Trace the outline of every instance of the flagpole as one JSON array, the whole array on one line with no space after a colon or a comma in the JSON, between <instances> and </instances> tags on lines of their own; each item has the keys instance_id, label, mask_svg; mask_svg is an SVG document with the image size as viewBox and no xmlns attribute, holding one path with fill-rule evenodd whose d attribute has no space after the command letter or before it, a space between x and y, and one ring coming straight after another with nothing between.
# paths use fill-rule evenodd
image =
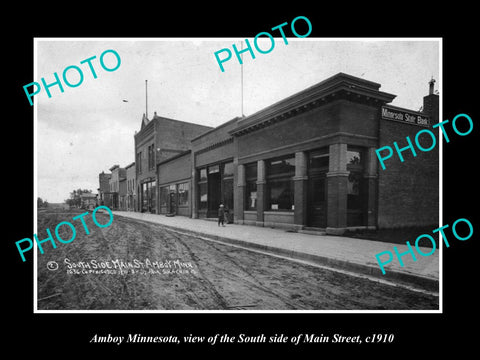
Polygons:
<instances>
[{"instance_id":1,"label":"flagpole","mask_svg":"<svg viewBox=\"0 0 480 360\"><path fill-rule=\"evenodd\" d=\"M148 119L148 98L147 85L147 81L149 80L145 80L145 86L146 102L146 119Z\"/></svg>"},{"instance_id":2,"label":"flagpole","mask_svg":"<svg viewBox=\"0 0 480 360\"><path fill-rule=\"evenodd\" d=\"M243 41L241 41L241 57L242 61L241 68L241 113L242 117L244 116L243 107Z\"/></svg>"}]
</instances>

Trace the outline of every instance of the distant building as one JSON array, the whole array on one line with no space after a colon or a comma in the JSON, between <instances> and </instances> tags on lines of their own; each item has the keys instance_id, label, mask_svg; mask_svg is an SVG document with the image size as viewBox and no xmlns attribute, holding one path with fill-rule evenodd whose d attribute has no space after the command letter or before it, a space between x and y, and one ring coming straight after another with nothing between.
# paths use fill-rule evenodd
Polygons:
<instances>
[{"instance_id":1,"label":"distant building","mask_svg":"<svg viewBox=\"0 0 480 360\"><path fill-rule=\"evenodd\" d=\"M135 162L134 162L125 167L126 171L126 209L124 210L131 211L135 211L136 207L136 171Z\"/></svg>"},{"instance_id":2,"label":"distant building","mask_svg":"<svg viewBox=\"0 0 480 360\"><path fill-rule=\"evenodd\" d=\"M111 195L111 210L120 210L120 195L124 196L126 193L125 183L122 183L122 189L119 184L126 179L126 171L124 168L120 168L119 165L114 165L109 169L111 172L111 177L109 183L109 188Z\"/></svg>"},{"instance_id":3,"label":"distant building","mask_svg":"<svg viewBox=\"0 0 480 360\"><path fill-rule=\"evenodd\" d=\"M119 181L119 210L126 211L127 209L127 188L126 175L124 178L120 178Z\"/></svg>"},{"instance_id":4,"label":"distant building","mask_svg":"<svg viewBox=\"0 0 480 360\"><path fill-rule=\"evenodd\" d=\"M103 172L99 174L99 182L98 195L98 199L99 205L104 205L108 207L111 207L110 184L111 174Z\"/></svg>"},{"instance_id":5,"label":"distant building","mask_svg":"<svg viewBox=\"0 0 480 360\"><path fill-rule=\"evenodd\" d=\"M81 208L83 209L90 210L94 210L98 205L98 198L97 194L87 193L83 193L80 195L81 203Z\"/></svg>"},{"instance_id":6,"label":"distant building","mask_svg":"<svg viewBox=\"0 0 480 360\"><path fill-rule=\"evenodd\" d=\"M191 139L211 129L210 127L167 118L158 116L155 112L153 117L150 121L144 114L141 123L140 131L136 133L134 137L135 145L136 190L137 196L137 211L153 213L158 213L157 200L158 195L157 188L157 174L156 165L161 162L167 159L182 153L190 149L190 143Z\"/></svg>"}]
</instances>

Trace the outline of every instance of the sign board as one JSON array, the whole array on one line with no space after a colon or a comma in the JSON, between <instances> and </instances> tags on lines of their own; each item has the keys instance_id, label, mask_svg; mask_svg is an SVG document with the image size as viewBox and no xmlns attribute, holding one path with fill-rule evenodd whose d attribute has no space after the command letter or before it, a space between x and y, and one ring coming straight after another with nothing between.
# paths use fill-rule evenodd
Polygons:
<instances>
[{"instance_id":1,"label":"sign board","mask_svg":"<svg viewBox=\"0 0 480 360\"><path fill-rule=\"evenodd\" d=\"M419 113L410 112L389 107L384 106L382 109L382 119L398 121L424 126L430 126L430 120L428 116L417 114Z\"/></svg>"}]
</instances>

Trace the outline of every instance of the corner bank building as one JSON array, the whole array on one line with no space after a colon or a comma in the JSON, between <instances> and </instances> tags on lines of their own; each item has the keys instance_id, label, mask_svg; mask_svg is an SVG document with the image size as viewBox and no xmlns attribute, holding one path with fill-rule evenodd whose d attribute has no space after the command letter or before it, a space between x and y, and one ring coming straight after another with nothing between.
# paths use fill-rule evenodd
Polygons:
<instances>
[{"instance_id":1,"label":"corner bank building","mask_svg":"<svg viewBox=\"0 0 480 360\"><path fill-rule=\"evenodd\" d=\"M340 234L350 228L389 228L438 224L439 202L439 169L438 146L428 152L417 151L417 157L409 150L402 151L403 163L396 154L386 161L386 170L379 168L375 150L383 146L392 146L395 140L401 148L407 146L406 135L413 139L418 131L427 128L438 136L438 130L431 127L438 122L439 102L431 80L429 94L423 98L423 110L419 112L388 105L396 96L379 90L380 84L343 73L339 73L313 86L280 101L249 116L233 119L215 128L211 128L190 139L190 147L156 163L156 184L158 188L156 213L184 215L194 218L215 218L220 202L229 209L230 221L239 224L295 229L318 228L332 234Z\"/></svg>"}]
</instances>

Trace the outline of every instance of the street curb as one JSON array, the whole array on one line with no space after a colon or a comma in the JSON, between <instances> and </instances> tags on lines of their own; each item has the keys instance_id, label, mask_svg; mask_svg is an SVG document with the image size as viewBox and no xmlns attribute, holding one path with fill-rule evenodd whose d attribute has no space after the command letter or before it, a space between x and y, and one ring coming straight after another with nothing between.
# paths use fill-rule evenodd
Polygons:
<instances>
[{"instance_id":1,"label":"street curb","mask_svg":"<svg viewBox=\"0 0 480 360\"><path fill-rule=\"evenodd\" d=\"M353 272L407 285L411 286L415 285L425 290L435 292L439 292L439 280L424 276L387 269L386 273L384 276L379 268L367 265L339 259L287 249L279 248L267 245L259 244L237 239L187 229L176 226L160 223L146 219L140 219L123 216L133 219L159 225L180 232L212 239L223 243L241 246L246 248L250 248L288 257L300 260L306 260L321 265L329 267Z\"/></svg>"}]
</instances>

